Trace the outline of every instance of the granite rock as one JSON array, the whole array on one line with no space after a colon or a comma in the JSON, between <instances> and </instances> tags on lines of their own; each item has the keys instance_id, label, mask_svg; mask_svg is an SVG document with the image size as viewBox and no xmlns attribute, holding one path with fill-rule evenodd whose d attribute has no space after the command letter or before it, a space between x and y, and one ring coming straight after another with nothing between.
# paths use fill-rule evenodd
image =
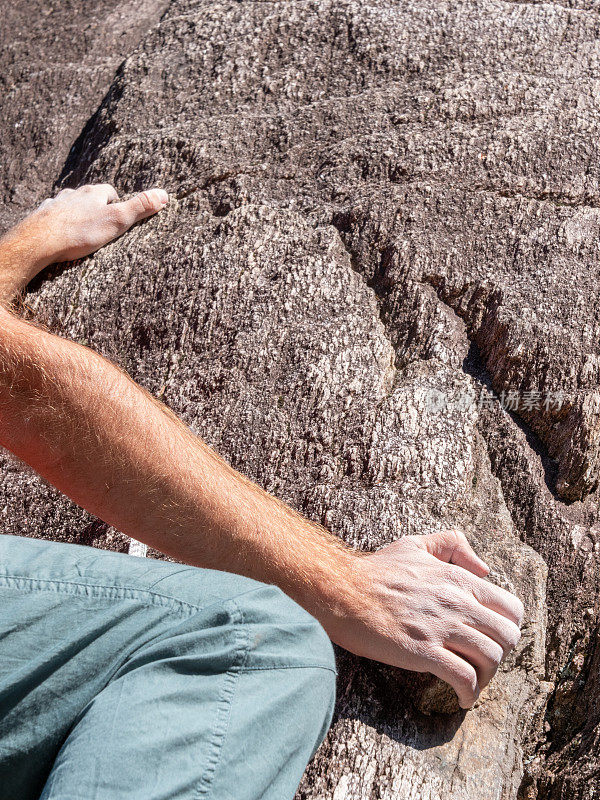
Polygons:
<instances>
[{"instance_id":1,"label":"granite rock","mask_svg":"<svg viewBox=\"0 0 600 800\"><path fill-rule=\"evenodd\" d=\"M598 683L598 484L600 472L599 369L600 106L597 80L600 52L598 2L461 2L173 0L144 6L149 16L140 20L135 1L119 5L122 19L139 18L131 49L93 115L93 91L68 130L59 135L50 104L42 116L51 132L52 160L39 159L40 130L28 127L30 156L8 130L12 116L1 121L4 196L16 182L33 202L54 176L57 187L106 180L123 192L162 184L173 198L168 210L82 263L53 270L31 288L27 305L51 328L101 350L176 411L236 468L358 548L373 549L401 535L459 526L492 567L491 579L519 594L528 609L522 640L471 712L457 710L452 692L433 679L340 654L339 700L333 727L298 789L302 800L348 800L409 797L421 800L590 800L597 795L600 760L600 687ZM126 538L75 508L7 457L1 500L4 530L125 550ZM121 54L115 35L100 25L85 50L89 64L100 70L106 48ZM32 63L21 57L23 100L37 90ZM71 80L61 62L52 96ZM60 37L51 22L30 41ZM73 3L73 13L92 20L86 5ZM73 128L87 120L76 141Z\"/></svg>"}]
</instances>

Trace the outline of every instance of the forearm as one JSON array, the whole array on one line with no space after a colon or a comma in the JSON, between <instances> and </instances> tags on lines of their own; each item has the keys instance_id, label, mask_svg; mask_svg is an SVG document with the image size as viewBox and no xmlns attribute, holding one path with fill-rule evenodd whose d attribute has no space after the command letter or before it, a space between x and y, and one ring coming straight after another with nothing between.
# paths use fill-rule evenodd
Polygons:
<instances>
[{"instance_id":1,"label":"forearm","mask_svg":"<svg viewBox=\"0 0 600 800\"><path fill-rule=\"evenodd\" d=\"M446 530L422 536L405 536L371 554L357 554L326 531L297 514L232 469L166 409L119 370L93 351L55 336L16 317L3 308L45 265L84 257L121 235L134 224L162 210L169 199L163 189L146 190L122 202L113 186L102 184L63 190L43 204L0 241L0 442L80 505L127 534L189 564L228 570L278 585L319 619L333 640L355 653L409 669L432 672L453 685L464 708L469 706L494 674L502 657L517 643L524 608L516 597L484 580L489 571L460 531Z\"/></svg>"},{"instance_id":2,"label":"forearm","mask_svg":"<svg viewBox=\"0 0 600 800\"><path fill-rule=\"evenodd\" d=\"M335 607L345 595L356 591L351 575L356 556L334 537L297 514L232 469L166 409L109 362L91 350L55 336L2 310L0 340L0 442L80 505L128 535L189 564L227 570L277 584L331 628L340 609Z\"/></svg>"}]
</instances>

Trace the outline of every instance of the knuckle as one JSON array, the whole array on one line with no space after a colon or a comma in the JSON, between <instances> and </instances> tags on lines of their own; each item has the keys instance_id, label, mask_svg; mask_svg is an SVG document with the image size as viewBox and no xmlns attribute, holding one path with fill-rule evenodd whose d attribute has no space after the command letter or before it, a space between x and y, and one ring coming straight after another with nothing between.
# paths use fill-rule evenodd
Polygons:
<instances>
[{"instance_id":1,"label":"knuckle","mask_svg":"<svg viewBox=\"0 0 600 800\"><path fill-rule=\"evenodd\" d=\"M471 574L459 566L448 564L447 577L456 585L462 589L470 591L473 583Z\"/></svg>"},{"instance_id":2,"label":"knuckle","mask_svg":"<svg viewBox=\"0 0 600 800\"><path fill-rule=\"evenodd\" d=\"M463 531L454 529L453 532L455 539L456 543L463 545L467 545L468 543L467 537Z\"/></svg>"},{"instance_id":3,"label":"knuckle","mask_svg":"<svg viewBox=\"0 0 600 800\"><path fill-rule=\"evenodd\" d=\"M410 546L414 545L418 546L422 546L423 542L426 538L426 536L412 535L407 534L399 537L392 542L393 545L400 546Z\"/></svg>"},{"instance_id":4,"label":"knuckle","mask_svg":"<svg viewBox=\"0 0 600 800\"><path fill-rule=\"evenodd\" d=\"M425 535L424 538L429 542L430 542L434 545L443 547L448 545L450 543L451 531L447 530L439 530Z\"/></svg>"},{"instance_id":5,"label":"knuckle","mask_svg":"<svg viewBox=\"0 0 600 800\"><path fill-rule=\"evenodd\" d=\"M439 540L444 536L444 532L442 531L438 531L430 533L429 533L422 536L424 540L434 541L438 541Z\"/></svg>"},{"instance_id":6,"label":"knuckle","mask_svg":"<svg viewBox=\"0 0 600 800\"><path fill-rule=\"evenodd\" d=\"M456 588L452 587L447 587L444 589L436 592L436 601L441 607L443 609L447 611L459 613L464 609L464 596L462 592Z\"/></svg>"},{"instance_id":7,"label":"knuckle","mask_svg":"<svg viewBox=\"0 0 600 800\"><path fill-rule=\"evenodd\" d=\"M460 630L461 634L466 635L466 641L469 646L477 655L477 662L491 669L493 674L504 657L504 650L501 644L489 636L482 633L475 628L460 626Z\"/></svg>"},{"instance_id":8,"label":"knuckle","mask_svg":"<svg viewBox=\"0 0 600 800\"><path fill-rule=\"evenodd\" d=\"M127 213L123 207L119 206L115 206L110 210L110 215L114 224L119 228L127 227L128 223L128 217Z\"/></svg>"},{"instance_id":9,"label":"knuckle","mask_svg":"<svg viewBox=\"0 0 600 800\"><path fill-rule=\"evenodd\" d=\"M393 542L391 546L400 550L405 549L426 550L428 535L404 535Z\"/></svg>"},{"instance_id":10,"label":"knuckle","mask_svg":"<svg viewBox=\"0 0 600 800\"><path fill-rule=\"evenodd\" d=\"M463 545L467 543L466 535L461 531L457 529L451 528L444 532L446 542L455 546Z\"/></svg>"},{"instance_id":11,"label":"knuckle","mask_svg":"<svg viewBox=\"0 0 600 800\"><path fill-rule=\"evenodd\" d=\"M477 602L469 589L468 585L464 585L454 580L455 586L449 589L445 593L446 599L445 606L458 614L461 620L465 617L471 617L477 612Z\"/></svg>"},{"instance_id":12,"label":"knuckle","mask_svg":"<svg viewBox=\"0 0 600 800\"><path fill-rule=\"evenodd\" d=\"M518 597L504 588L482 580L479 585L478 596L485 602L498 610L504 616L505 616L518 626L522 624L524 613L524 606Z\"/></svg>"}]
</instances>

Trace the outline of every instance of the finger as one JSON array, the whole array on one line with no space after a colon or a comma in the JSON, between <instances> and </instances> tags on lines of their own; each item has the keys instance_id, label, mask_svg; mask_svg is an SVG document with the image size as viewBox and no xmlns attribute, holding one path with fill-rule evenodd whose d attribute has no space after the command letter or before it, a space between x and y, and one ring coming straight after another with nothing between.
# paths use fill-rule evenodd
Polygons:
<instances>
[{"instance_id":1,"label":"finger","mask_svg":"<svg viewBox=\"0 0 600 800\"><path fill-rule=\"evenodd\" d=\"M70 188L63 188L57 193L56 197L64 197L74 193L75 191L74 189Z\"/></svg>"},{"instance_id":2,"label":"finger","mask_svg":"<svg viewBox=\"0 0 600 800\"><path fill-rule=\"evenodd\" d=\"M168 194L162 189L151 189L137 194L129 200L114 204L114 211L115 219L122 232L126 231L135 223L156 213L166 205L168 201Z\"/></svg>"},{"instance_id":3,"label":"finger","mask_svg":"<svg viewBox=\"0 0 600 800\"><path fill-rule=\"evenodd\" d=\"M106 203L112 203L118 201L118 194L112 185L106 183L104 184L91 184L80 187L78 191L85 193L90 193L95 195L100 200Z\"/></svg>"},{"instance_id":4,"label":"finger","mask_svg":"<svg viewBox=\"0 0 600 800\"><path fill-rule=\"evenodd\" d=\"M489 568L485 562L476 555L465 536L461 531L450 529L422 537L426 548L430 553L439 559L462 567L470 572L482 577L488 574Z\"/></svg>"},{"instance_id":5,"label":"finger","mask_svg":"<svg viewBox=\"0 0 600 800\"><path fill-rule=\"evenodd\" d=\"M452 686L458 697L459 703L462 708L467 708L471 707L479 695L480 689L475 668L463 658L448 650L440 647L437 651L430 667L432 673Z\"/></svg>"},{"instance_id":6,"label":"finger","mask_svg":"<svg viewBox=\"0 0 600 800\"><path fill-rule=\"evenodd\" d=\"M119 196L116 190L112 185L108 184L101 184L98 188L103 191L106 195L107 203L113 203L119 201Z\"/></svg>"},{"instance_id":7,"label":"finger","mask_svg":"<svg viewBox=\"0 0 600 800\"><path fill-rule=\"evenodd\" d=\"M461 625L452 633L444 643L445 647L471 663L476 670L479 685L480 689L485 688L495 673L504 655L503 648L495 641L479 631L467 625Z\"/></svg>"},{"instance_id":8,"label":"finger","mask_svg":"<svg viewBox=\"0 0 600 800\"><path fill-rule=\"evenodd\" d=\"M498 643L502 648L506 656L517 644L522 636L519 628L516 624L506 617L478 603L476 608L466 610L463 616L464 623L469 625Z\"/></svg>"},{"instance_id":9,"label":"finger","mask_svg":"<svg viewBox=\"0 0 600 800\"><path fill-rule=\"evenodd\" d=\"M505 589L487 581L479 580L471 580L471 590L478 602L490 609L506 617L520 627L522 625L524 614L524 606L520 599Z\"/></svg>"}]
</instances>

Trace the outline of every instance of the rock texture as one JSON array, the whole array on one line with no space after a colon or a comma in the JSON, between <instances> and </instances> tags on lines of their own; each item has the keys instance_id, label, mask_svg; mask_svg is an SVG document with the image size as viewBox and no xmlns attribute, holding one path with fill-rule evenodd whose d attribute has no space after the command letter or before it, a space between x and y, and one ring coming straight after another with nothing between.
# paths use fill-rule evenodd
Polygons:
<instances>
[{"instance_id":1,"label":"rock texture","mask_svg":"<svg viewBox=\"0 0 600 800\"><path fill-rule=\"evenodd\" d=\"M97 21L84 55L99 83L79 78L87 94L69 128L58 135L52 103L17 141L13 117L37 89L34 59L20 61L22 95L2 118L2 192L20 185L24 204L38 197L53 176L59 185L108 180L124 192L159 183L176 198L168 210L91 258L32 286L27 303L49 326L105 352L181 415L238 469L350 542L371 549L400 535L460 525L493 568L492 579L518 592L528 609L522 642L472 711L460 712L439 682L340 654L339 708L330 734L299 787L302 800L455 800L592 800L600 790L600 691L598 653L600 411L599 372L600 97L596 78L600 56L599 3L473 2L173 0L159 4L120 3L121 19L140 23L125 39L132 50L71 149L73 130L93 108L96 92L123 43L84 3L60 4L59 18ZM125 549L125 538L72 506L6 458L1 511L5 530ZM62 30L50 21L28 41L60 41ZM71 82L69 67L60 62L52 95ZM50 130L51 157L40 159L41 129ZM23 20L25 4L11 0L13 18ZM1 58L11 67L14 50L5 44Z\"/></svg>"},{"instance_id":2,"label":"rock texture","mask_svg":"<svg viewBox=\"0 0 600 800\"><path fill-rule=\"evenodd\" d=\"M96 0L93 4L75 0L3 0L0 30L0 131L0 230L15 221L32 204L49 192L74 140L103 97L120 63L132 50L142 34L156 20L167 4L167 0L128 0L127 4L114 0Z\"/></svg>"}]
</instances>

